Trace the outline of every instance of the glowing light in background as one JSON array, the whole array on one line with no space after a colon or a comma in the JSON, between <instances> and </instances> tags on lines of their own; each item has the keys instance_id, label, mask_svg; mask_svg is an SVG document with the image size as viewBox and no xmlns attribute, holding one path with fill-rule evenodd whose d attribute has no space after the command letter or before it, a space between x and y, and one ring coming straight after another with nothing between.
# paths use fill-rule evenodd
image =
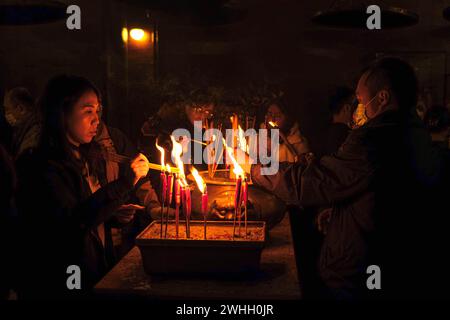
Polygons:
<instances>
[{"instance_id":1,"label":"glowing light in background","mask_svg":"<svg viewBox=\"0 0 450 320\"><path fill-rule=\"evenodd\" d=\"M128 42L128 29L126 28L122 28L122 32L121 34L123 42L126 43Z\"/></svg>"},{"instance_id":2,"label":"glowing light in background","mask_svg":"<svg viewBox=\"0 0 450 320\"><path fill-rule=\"evenodd\" d=\"M133 28L129 29L125 27L123 27L121 32L121 36L123 43L128 44L131 48L138 49L149 49L154 41L154 32L145 29L139 28Z\"/></svg>"},{"instance_id":3,"label":"glowing light in background","mask_svg":"<svg viewBox=\"0 0 450 320\"><path fill-rule=\"evenodd\" d=\"M133 29L131 29L129 34L132 39L136 41L144 41L145 36L146 38L146 33L143 29L135 28ZM148 33L147 36L148 38Z\"/></svg>"}]
</instances>

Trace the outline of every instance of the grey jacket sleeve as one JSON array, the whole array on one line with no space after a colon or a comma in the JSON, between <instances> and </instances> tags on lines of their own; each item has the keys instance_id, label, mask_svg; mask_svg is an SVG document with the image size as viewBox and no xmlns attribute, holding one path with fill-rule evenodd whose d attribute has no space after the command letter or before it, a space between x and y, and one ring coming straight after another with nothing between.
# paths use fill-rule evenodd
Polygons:
<instances>
[{"instance_id":1,"label":"grey jacket sleeve","mask_svg":"<svg viewBox=\"0 0 450 320\"><path fill-rule=\"evenodd\" d=\"M261 175L261 165L253 165L251 171L252 181L258 185L263 187L277 196L287 204L301 206L328 206L358 195L368 188L372 179L374 169L367 157L367 151L362 144L358 142L359 137L355 135L350 136L336 154L329 156L324 156L319 160L311 162L308 165L281 163L278 172L273 175Z\"/></svg>"}]
</instances>

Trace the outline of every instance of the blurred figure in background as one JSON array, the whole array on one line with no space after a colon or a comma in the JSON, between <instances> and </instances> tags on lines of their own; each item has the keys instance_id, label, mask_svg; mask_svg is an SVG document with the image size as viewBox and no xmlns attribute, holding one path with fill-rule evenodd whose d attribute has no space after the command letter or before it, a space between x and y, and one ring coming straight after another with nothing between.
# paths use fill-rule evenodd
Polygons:
<instances>
[{"instance_id":1,"label":"blurred figure in background","mask_svg":"<svg viewBox=\"0 0 450 320\"><path fill-rule=\"evenodd\" d=\"M39 140L41 128L41 119L40 114L36 108L34 99L28 90L22 87L17 87L8 91L5 95L4 99L5 117L7 121L12 128L12 137L10 143L10 152L14 159L17 159L25 150L36 147Z\"/></svg>"},{"instance_id":2,"label":"blurred figure in background","mask_svg":"<svg viewBox=\"0 0 450 320\"><path fill-rule=\"evenodd\" d=\"M10 151L12 136L12 128L10 124L7 121L5 117L4 105L0 105L0 144L8 151Z\"/></svg>"},{"instance_id":3,"label":"blurred figure in background","mask_svg":"<svg viewBox=\"0 0 450 320\"><path fill-rule=\"evenodd\" d=\"M279 98L267 104L267 109L265 117L265 122L261 124L261 128L269 129L273 128L273 125L280 130L279 162L297 162L299 158L309 153L310 151L309 145L307 140L301 133L299 125L297 121L295 121L295 116L291 112L283 98ZM267 143L268 149L271 143Z\"/></svg>"},{"instance_id":4,"label":"blurred figure in background","mask_svg":"<svg viewBox=\"0 0 450 320\"><path fill-rule=\"evenodd\" d=\"M424 118L424 122L426 127L430 133L432 140L433 145L440 148L444 150L448 150L449 143L450 127L450 113L448 109L443 106L435 105L430 108L426 113Z\"/></svg>"},{"instance_id":5,"label":"blurred figure in background","mask_svg":"<svg viewBox=\"0 0 450 320\"><path fill-rule=\"evenodd\" d=\"M345 140L349 134L352 123L352 117L357 105L355 101L356 98L353 89L346 87L338 87L334 93L330 98L329 105L329 109L332 115L332 120L327 133L326 147L324 149L324 154L330 154L335 153Z\"/></svg>"}]
</instances>

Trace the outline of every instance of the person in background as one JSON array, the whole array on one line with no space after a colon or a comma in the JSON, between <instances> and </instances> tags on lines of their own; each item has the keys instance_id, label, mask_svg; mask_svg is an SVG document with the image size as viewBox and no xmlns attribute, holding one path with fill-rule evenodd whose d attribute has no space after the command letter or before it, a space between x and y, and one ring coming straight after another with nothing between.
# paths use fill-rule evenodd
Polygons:
<instances>
[{"instance_id":1,"label":"person in background","mask_svg":"<svg viewBox=\"0 0 450 320\"><path fill-rule=\"evenodd\" d=\"M35 106L34 98L26 88L21 87L17 87L10 90L5 94L4 101L5 117L7 121L12 128L12 137L10 145L11 155L16 159L26 150L37 146L39 139L41 128L41 119L40 114Z\"/></svg>"},{"instance_id":2,"label":"person in background","mask_svg":"<svg viewBox=\"0 0 450 320\"><path fill-rule=\"evenodd\" d=\"M301 134L299 124L295 120L295 116L291 114L285 101L282 97L268 103L265 118L265 122L261 124L261 128L269 129L273 128L272 124L276 126L280 131L279 160L281 162L296 162L301 157L309 153L310 151L309 145L307 139ZM269 141L266 146L270 147ZM281 134L286 139L281 138Z\"/></svg>"},{"instance_id":3,"label":"person in background","mask_svg":"<svg viewBox=\"0 0 450 320\"><path fill-rule=\"evenodd\" d=\"M442 106L435 105L428 109L425 115L424 120L425 125L429 132L434 145L444 150L449 150L450 122L450 112L446 107Z\"/></svg>"},{"instance_id":4,"label":"person in background","mask_svg":"<svg viewBox=\"0 0 450 320\"><path fill-rule=\"evenodd\" d=\"M12 132L12 128L10 124L8 122L5 117L4 104L0 105L0 143L8 152L11 150Z\"/></svg>"},{"instance_id":5,"label":"person in background","mask_svg":"<svg viewBox=\"0 0 450 320\"><path fill-rule=\"evenodd\" d=\"M324 150L324 154L330 154L335 153L345 140L349 134L353 117L353 114L356 108L356 98L353 89L346 87L338 87L335 92L330 98L329 105L329 109L332 115L332 120L327 133L326 146Z\"/></svg>"},{"instance_id":6,"label":"person in background","mask_svg":"<svg viewBox=\"0 0 450 320\"><path fill-rule=\"evenodd\" d=\"M133 157L126 167L126 171L114 181L101 185L101 159L94 151L99 149L93 138L96 136L99 123L100 95L96 87L87 79L70 75L62 75L53 78L49 81L40 100L40 105L43 111L43 130L38 148L24 153L17 161L18 182L17 204L22 227L23 240L20 244L23 259L20 263L21 282L19 289L19 297L44 299L51 298L81 298L89 296L94 285L103 277L113 264L112 242L105 230L106 225L118 208L127 203L142 179L148 174L148 161L142 153ZM69 265L78 267L81 273L81 290L68 290ZM32 261L32 270L27 269Z\"/></svg>"}]
</instances>

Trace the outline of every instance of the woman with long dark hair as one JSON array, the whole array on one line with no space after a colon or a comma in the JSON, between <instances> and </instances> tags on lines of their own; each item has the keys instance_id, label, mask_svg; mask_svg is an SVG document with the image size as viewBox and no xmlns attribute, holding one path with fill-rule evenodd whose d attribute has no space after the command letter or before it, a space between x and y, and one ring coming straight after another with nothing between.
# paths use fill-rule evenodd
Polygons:
<instances>
[{"instance_id":1,"label":"woman with long dark hair","mask_svg":"<svg viewBox=\"0 0 450 320\"><path fill-rule=\"evenodd\" d=\"M40 144L37 150L25 154L18 162L19 183L18 204L24 230L24 240L22 244L23 257L22 266L29 269L24 269L21 287L23 297L54 297L59 298L88 293L95 284L111 267L110 251L104 225L111 217L115 210L127 201L139 180L148 174L148 161L144 155L140 154L131 161L126 173L115 181L102 185L99 180L100 162L93 139L96 134L101 108L99 91L86 79L81 77L61 75L50 80L40 100L43 116L43 128Z\"/></svg>"},{"instance_id":2,"label":"woman with long dark hair","mask_svg":"<svg viewBox=\"0 0 450 320\"><path fill-rule=\"evenodd\" d=\"M284 98L279 98L267 103L266 110L265 121L261 124L261 128L265 128L270 129L275 127L273 125L280 130L280 136L283 135L284 139L280 139L279 154L279 162L296 162L298 158L310 152L309 144L306 138L301 134L299 125L291 111L288 107Z\"/></svg>"}]
</instances>

